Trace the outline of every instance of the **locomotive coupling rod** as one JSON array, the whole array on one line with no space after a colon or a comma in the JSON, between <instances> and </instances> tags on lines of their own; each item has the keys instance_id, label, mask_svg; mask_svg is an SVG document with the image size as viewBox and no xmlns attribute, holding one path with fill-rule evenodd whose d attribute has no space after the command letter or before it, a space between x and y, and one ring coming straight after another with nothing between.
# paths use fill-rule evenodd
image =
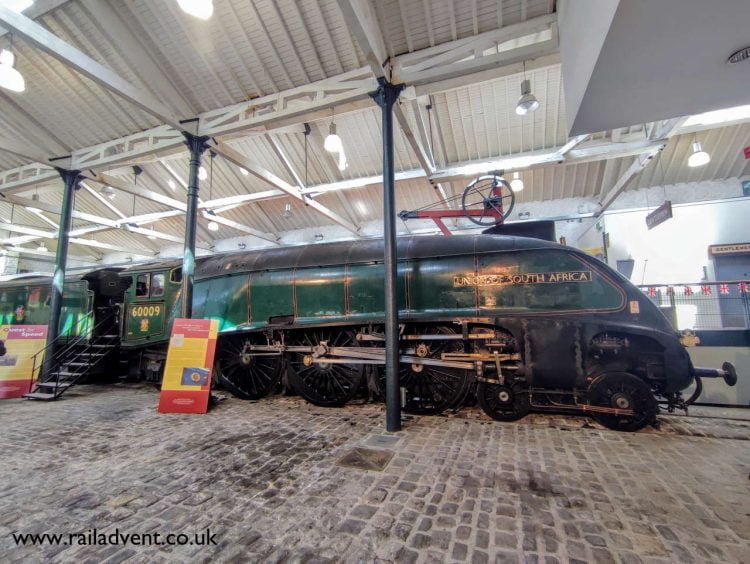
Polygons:
<instances>
[{"instance_id":1,"label":"locomotive coupling rod","mask_svg":"<svg viewBox=\"0 0 750 564\"><path fill-rule=\"evenodd\" d=\"M448 368L466 369L469 370L474 368L473 364L460 362L451 362L433 359L409 356L399 356L398 362L408 364L438 366ZM385 364L385 356L378 358L331 358L327 357L323 358L313 358L312 363L329 364L370 364L381 365Z\"/></svg>"},{"instance_id":2,"label":"locomotive coupling rod","mask_svg":"<svg viewBox=\"0 0 750 564\"><path fill-rule=\"evenodd\" d=\"M495 338L495 333L471 333L465 337L460 334L434 335L401 335L399 340L414 341L431 341L454 340L490 340ZM359 333L356 337L356 341L371 341L380 342L384 341L384 336Z\"/></svg>"}]
</instances>

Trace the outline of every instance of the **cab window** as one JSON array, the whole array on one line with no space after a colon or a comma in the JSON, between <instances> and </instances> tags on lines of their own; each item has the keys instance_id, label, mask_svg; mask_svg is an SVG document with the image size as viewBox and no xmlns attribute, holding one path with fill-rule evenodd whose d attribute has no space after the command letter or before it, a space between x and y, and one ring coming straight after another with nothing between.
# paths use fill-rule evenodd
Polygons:
<instances>
[{"instance_id":1,"label":"cab window","mask_svg":"<svg viewBox=\"0 0 750 564\"><path fill-rule=\"evenodd\" d=\"M170 274L170 281L174 283L180 283L182 280L182 269L183 268L180 267L173 269Z\"/></svg>"},{"instance_id":2,"label":"cab window","mask_svg":"<svg viewBox=\"0 0 750 564\"><path fill-rule=\"evenodd\" d=\"M149 293L149 274L141 274L137 276L136 280L135 297L148 297Z\"/></svg>"},{"instance_id":3,"label":"cab window","mask_svg":"<svg viewBox=\"0 0 750 564\"><path fill-rule=\"evenodd\" d=\"M151 291L150 293L151 297L156 297L163 296L164 292L165 275L162 273L158 274L153 274L151 282Z\"/></svg>"}]
</instances>

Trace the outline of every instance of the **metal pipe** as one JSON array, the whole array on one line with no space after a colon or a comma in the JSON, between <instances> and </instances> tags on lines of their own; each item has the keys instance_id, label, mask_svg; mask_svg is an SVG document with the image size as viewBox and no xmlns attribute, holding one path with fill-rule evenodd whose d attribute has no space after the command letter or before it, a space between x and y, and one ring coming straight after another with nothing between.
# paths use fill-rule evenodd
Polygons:
<instances>
[{"instance_id":1,"label":"metal pipe","mask_svg":"<svg viewBox=\"0 0 750 564\"><path fill-rule=\"evenodd\" d=\"M64 182L64 189L58 231L58 237L54 272L50 292L50 309L47 336L47 349L44 357L40 381L46 380L50 371L54 366L53 360L56 350L56 341L59 336L59 328L63 298L64 284L66 272L70 232L72 223L72 215L75 191L78 189L81 178L78 170L57 169Z\"/></svg>"},{"instance_id":2,"label":"metal pipe","mask_svg":"<svg viewBox=\"0 0 750 564\"><path fill-rule=\"evenodd\" d=\"M395 177L393 127L393 105L397 100L404 85L393 85L381 76L378 89L370 95L380 107L382 112L383 160L384 224L384 235L385 251L384 255L385 275L385 358L386 394L386 431L395 432L401 430L401 404L399 388L399 336L398 315L397 266L398 262L395 220L396 215L395 204Z\"/></svg>"},{"instance_id":3,"label":"metal pipe","mask_svg":"<svg viewBox=\"0 0 750 564\"><path fill-rule=\"evenodd\" d=\"M189 172L186 215L185 221L184 255L182 267L181 306L181 318L192 318L192 305L195 263L195 255L197 220L199 192L199 175L202 154L207 149L208 136L196 136L188 133L184 133L187 145L190 151Z\"/></svg>"}]
</instances>

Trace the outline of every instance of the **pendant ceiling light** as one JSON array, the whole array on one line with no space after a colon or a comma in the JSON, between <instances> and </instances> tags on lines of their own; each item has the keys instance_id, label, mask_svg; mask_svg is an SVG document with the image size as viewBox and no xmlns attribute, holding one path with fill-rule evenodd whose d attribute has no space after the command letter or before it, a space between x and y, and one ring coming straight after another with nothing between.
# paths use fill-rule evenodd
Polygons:
<instances>
[{"instance_id":1,"label":"pendant ceiling light","mask_svg":"<svg viewBox=\"0 0 750 564\"><path fill-rule=\"evenodd\" d=\"M210 19L213 14L214 9L212 0L177 0L179 7L186 13L199 19L206 20Z\"/></svg>"},{"instance_id":2,"label":"pendant ceiling light","mask_svg":"<svg viewBox=\"0 0 750 564\"><path fill-rule=\"evenodd\" d=\"M343 150L341 138L337 135L335 123L332 122L329 127L329 133L325 139L324 143L324 147L326 151L331 152L339 152Z\"/></svg>"},{"instance_id":3,"label":"pendant ceiling light","mask_svg":"<svg viewBox=\"0 0 750 564\"><path fill-rule=\"evenodd\" d=\"M15 57L12 51L4 49L0 50L0 87L15 92L23 92L25 89L25 80L19 71L14 67Z\"/></svg>"},{"instance_id":4,"label":"pendant ceiling light","mask_svg":"<svg viewBox=\"0 0 750 564\"><path fill-rule=\"evenodd\" d=\"M208 177L208 173L205 168L206 167L200 166L198 176L200 180L204 180Z\"/></svg>"},{"instance_id":5,"label":"pendant ceiling light","mask_svg":"<svg viewBox=\"0 0 750 564\"><path fill-rule=\"evenodd\" d=\"M524 188L524 183L520 176L520 172L513 172L513 178L510 184L511 189L515 192L521 192Z\"/></svg>"},{"instance_id":6,"label":"pendant ceiling light","mask_svg":"<svg viewBox=\"0 0 750 564\"><path fill-rule=\"evenodd\" d=\"M531 87L530 80L526 79L525 68L525 60L523 63L523 80L521 84L521 96L518 101L515 110L516 114L523 116L534 111L539 108L539 102L535 96L531 92Z\"/></svg>"},{"instance_id":7,"label":"pendant ceiling light","mask_svg":"<svg viewBox=\"0 0 750 564\"><path fill-rule=\"evenodd\" d=\"M48 250L48 249L43 241L41 241L37 249L38 251L43 252L47 252Z\"/></svg>"},{"instance_id":8,"label":"pendant ceiling light","mask_svg":"<svg viewBox=\"0 0 750 564\"><path fill-rule=\"evenodd\" d=\"M696 141L692 143L693 152L688 159L688 167L698 167L706 165L710 162L710 155L702 149L701 143Z\"/></svg>"}]
</instances>

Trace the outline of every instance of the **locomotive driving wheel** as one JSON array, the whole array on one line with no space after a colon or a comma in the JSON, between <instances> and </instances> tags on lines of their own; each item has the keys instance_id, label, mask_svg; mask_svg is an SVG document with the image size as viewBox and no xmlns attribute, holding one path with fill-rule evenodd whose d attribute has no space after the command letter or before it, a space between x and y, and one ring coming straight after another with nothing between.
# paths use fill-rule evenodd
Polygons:
<instances>
[{"instance_id":1,"label":"locomotive driving wheel","mask_svg":"<svg viewBox=\"0 0 750 564\"><path fill-rule=\"evenodd\" d=\"M524 390L520 385L507 385L480 380L477 385L477 401L484 412L493 419L499 421L514 421L522 418L530 412L530 403L528 391Z\"/></svg>"},{"instance_id":2,"label":"locomotive driving wheel","mask_svg":"<svg viewBox=\"0 0 750 564\"><path fill-rule=\"evenodd\" d=\"M627 372L608 372L595 377L589 386L588 393L588 398L593 418L607 428L620 431L636 431L655 421L658 409L658 404L649 386L639 378ZM610 411L596 411L596 407L603 407L613 409L622 410L633 414L620 414Z\"/></svg>"},{"instance_id":3,"label":"locomotive driving wheel","mask_svg":"<svg viewBox=\"0 0 750 564\"><path fill-rule=\"evenodd\" d=\"M406 413L420 415L433 415L458 406L464 399L468 391L470 380L468 370L416 363L405 363L401 362L399 372L400 387L404 390L405 398L403 409ZM434 359L440 359L443 353L464 352L461 340L439 340L425 339L424 341L416 340L407 340L408 348L412 350L411 356ZM458 332L451 327L445 326L412 326L406 328L405 334L430 336L435 335L452 335ZM385 396L385 372L381 369L379 381L380 393Z\"/></svg>"},{"instance_id":4,"label":"locomotive driving wheel","mask_svg":"<svg viewBox=\"0 0 750 564\"><path fill-rule=\"evenodd\" d=\"M271 353L253 352L250 347L254 344L261 344L261 338L248 336L223 337L219 343L216 364L215 362L217 379L223 387L235 395L243 399L257 400L267 396L277 387L280 378L282 363L281 355Z\"/></svg>"},{"instance_id":5,"label":"locomotive driving wheel","mask_svg":"<svg viewBox=\"0 0 750 564\"><path fill-rule=\"evenodd\" d=\"M365 364L354 364L331 362L314 362L314 355L307 353L290 352L288 360L288 378L291 385L298 394L312 404L325 407L341 407L354 397L361 385L364 377ZM354 332L346 329L333 328L307 331L292 337L289 341L289 346L305 346L317 351L322 351L334 347L354 347L359 346Z\"/></svg>"}]
</instances>

